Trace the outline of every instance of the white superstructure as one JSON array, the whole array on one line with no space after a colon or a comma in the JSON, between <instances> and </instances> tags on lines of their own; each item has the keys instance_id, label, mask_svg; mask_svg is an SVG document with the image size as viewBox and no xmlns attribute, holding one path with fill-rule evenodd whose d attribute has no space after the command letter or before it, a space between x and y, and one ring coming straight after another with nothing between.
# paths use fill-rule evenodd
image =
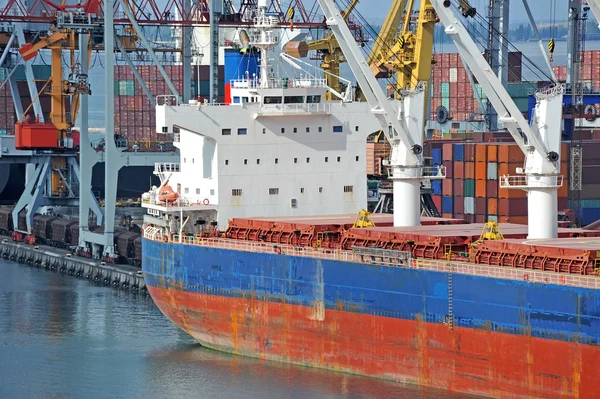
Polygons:
<instances>
[{"instance_id":1,"label":"white superstructure","mask_svg":"<svg viewBox=\"0 0 600 399\"><path fill-rule=\"evenodd\" d=\"M267 54L278 43L271 31L278 21L266 16L264 8L260 10L250 38L254 47L260 49L260 73L231 81L230 104L179 104L175 97L163 96L158 98L156 110L157 132L174 134L174 141L180 152L180 164L157 164L155 171L180 197L173 202L159 201L159 189L153 189L144 196L143 206L148 208L147 222L177 230L181 220L189 219L185 226L185 231L194 232L213 223L223 230L232 217L323 215L356 213L367 206L366 147L367 136L379 130L380 125L367 102L339 101L324 101L324 95L328 89L325 80L300 71L297 76L277 76L278 68L271 68Z\"/></svg>"}]
</instances>

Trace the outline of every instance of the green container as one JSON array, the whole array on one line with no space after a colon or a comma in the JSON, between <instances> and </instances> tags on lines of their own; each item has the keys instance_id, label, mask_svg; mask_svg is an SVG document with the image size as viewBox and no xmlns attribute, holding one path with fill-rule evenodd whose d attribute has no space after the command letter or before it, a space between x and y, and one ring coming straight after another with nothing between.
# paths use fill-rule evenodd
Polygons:
<instances>
[{"instance_id":1,"label":"green container","mask_svg":"<svg viewBox=\"0 0 600 399\"><path fill-rule=\"evenodd\" d=\"M595 199L593 200L581 200L582 209L583 208L600 208L600 201L599 199Z\"/></svg>"},{"instance_id":2,"label":"green container","mask_svg":"<svg viewBox=\"0 0 600 399\"><path fill-rule=\"evenodd\" d=\"M450 87L448 82L443 82L441 85L441 94L443 98L449 98L450 96Z\"/></svg>"},{"instance_id":3,"label":"green container","mask_svg":"<svg viewBox=\"0 0 600 399\"><path fill-rule=\"evenodd\" d=\"M443 98L442 99L441 104L448 110L450 109L449 102L450 99L447 97Z\"/></svg>"},{"instance_id":4,"label":"green container","mask_svg":"<svg viewBox=\"0 0 600 399\"><path fill-rule=\"evenodd\" d=\"M135 88L134 81L132 80L126 80L125 83L125 90L126 96L134 96L135 94Z\"/></svg>"},{"instance_id":5,"label":"green container","mask_svg":"<svg viewBox=\"0 0 600 399\"><path fill-rule=\"evenodd\" d=\"M463 188L464 186L464 197L475 197L475 180L473 179L466 179L465 178Z\"/></svg>"}]
</instances>

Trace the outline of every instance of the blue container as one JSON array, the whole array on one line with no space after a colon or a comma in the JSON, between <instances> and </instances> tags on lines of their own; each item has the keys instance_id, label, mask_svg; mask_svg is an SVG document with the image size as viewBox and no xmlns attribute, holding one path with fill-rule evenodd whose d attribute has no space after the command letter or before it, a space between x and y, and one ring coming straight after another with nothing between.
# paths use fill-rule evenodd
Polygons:
<instances>
[{"instance_id":1,"label":"blue container","mask_svg":"<svg viewBox=\"0 0 600 399\"><path fill-rule=\"evenodd\" d=\"M433 164L436 165L442 165L442 149L440 148L436 148L432 149L432 156Z\"/></svg>"},{"instance_id":2,"label":"blue container","mask_svg":"<svg viewBox=\"0 0 600 399\"><path fill-rule=\"evenodd\" d=\"M582 226L585 226L590 224L598 220L600 220L600 208L583 208L582 211L581 220Z\"/></svg>"},{"instance_id":3,"label":"blue container","mask_svg":"<svg viewBox=\"0 0 600 399\"><path fill-rule=\"evenodd\" d=\"M444 196L442 199L442 212L445 213L453 213L453 197L449 196Z\"/></svg>"},{"instance_id":4,"label":"blue container","mask_svg":"<svg viewBox=\"0 0 600 399\"><path fill-rule=\"evenodd\" d=\"M243 54L234 49L226 49L224 56L224 78L225 84L229 84L232 79L243 79L248 78L252 79L254 77L258 78L260 69L259 64L259 54L256 53L252 54Z\"/></svg>"},{"instance_id":5,"label":"blue container","mask_svg":"<svg viewBox=\"0 0 600 399\"><path fill-rule=\"evenodd\" d=\"M441 180L433 180L432 182L432 186L433 194L436 195L441 195L442 193L442 187Z\"/></svg>"},{"instance_id":6,"label":"blue container","mask_svg":"<svg viewBox=\"0 0 600 399\"><path fill-rule=\"evenodd\" d=\"M453 147L453 155L454 161L464 161L464 145L462 144L454 144Z\"/></svg>"}]
</instances>

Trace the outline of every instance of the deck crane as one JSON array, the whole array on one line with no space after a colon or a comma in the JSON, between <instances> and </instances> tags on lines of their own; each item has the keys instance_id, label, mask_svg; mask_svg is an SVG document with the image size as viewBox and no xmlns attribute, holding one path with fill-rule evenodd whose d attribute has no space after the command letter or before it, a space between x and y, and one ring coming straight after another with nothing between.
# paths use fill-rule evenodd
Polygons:
<instances>
[{"instance_id":1,"label":"deck crane","mask_svg":"<svg viewBox=\"0 0 600 399\"><path fill-rule=\"evenodd\" d=\"M323 37L323 38L305 43L291 42L286 48L286 54L299 58L305 57L309 51L316 51L321 62L320 66L325 72L325 77L327 85L339 93L343 93L345 89L343 83L339 80L340 72L340 64L345 62L344 55L341 50L335 35L330 32ZM346 9L342 13L344 20L347 21L350 14L355 8L359 0L352 0ZM328 91L325 96L326 99L333 99L332 94ZM357 40L362 40L359 36Z\"/></svg>"},{"instance_id":2,"label":"deck crane","mask_svg":"<svg viewBox=\"0 0 600 399\"><path fill-rule=\"evenodd\" d=\"M379 39L375 42L368 62L377 78L389 78L397 73L398 75L396 91L404 89L413 89L420 82L429 82L431 73L434 33L434 27L439 20L429 0L421 0L416 32L414 33L409 29L414 0L411 0L406 8L407 0L394 0L381 30ZM402 13L406 9L402 30L398 35L398 28Z\"/></svg>"},{"instance_id":3,"label":"deck crane","mask_svg":"<svg viewBox=\"0 0 600 399\"><path fill-rule=\"evenodd\" d=\"M333 0L318 0L325 15L327 25L331 28L336 37L346 59L385 135L391 146L391 158L388 163L389 168L389 177L393 182L394 206L394 226L420 226L420 183L425 178L445 178L445 171L443 167L424 167L422 159L423 139L423 113L426 84L420 82L414 90L402 90L400 102L388 99L370 69L341 13L337 8Z\"/></svg>"},{"instance_id":4,"label":"deck crane","mask_svg":"<svg viewBox=\"0 0 600 399\"><path fill-rule=\"evenodd\" d=\"M528 192L528 238L557 238L557 190L562 184L563 177L559 175L560 167L561 121L563 89L562 85L556 85L541 90L536 93L537 102L532 124L529 125L485 60L479 49L460 20L451 8L451 0L430 0L445 28L445 32L452 38L461 56L473 73L499 115L499 119L508 130L525 155L524 168L517 168L517 176L501 176L500 187L510 189L521 189Z\"/></svg>"}]
</instances>

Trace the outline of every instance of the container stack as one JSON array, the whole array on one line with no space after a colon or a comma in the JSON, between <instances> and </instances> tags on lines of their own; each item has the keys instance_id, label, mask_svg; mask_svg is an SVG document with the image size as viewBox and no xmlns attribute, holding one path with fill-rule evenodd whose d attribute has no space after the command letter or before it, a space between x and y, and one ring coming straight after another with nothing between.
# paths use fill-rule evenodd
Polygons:
<instances>
[{"instance_id":1,"label":"container stack","mask_svg":"<svg viewBox=\"0 0 600 399\"><path fill-rule=\"evenodd\" d=\"M430 85L431 111L431 119L435 121L437 108L442 106L447 109L453 121L483 120L478 103L466 71L458 53L433 54L434 62L432 66L432 77ZM509 82L521 82L522 57L520 52L510 52L509 57ZM482 100L483 108L487 107L487 99L481 88L475 81L475 89ZM526 95L518 105L520 109L527 110ZM520 92L519 88L514 90Z\"/></svg>"},{"instance_id":2,"label":"container stack","mask_svg":"<svg viewBox=\"0 0 600 399\"><path fill-rule=\"evenodd\" d=\"M433 165L442 165L446 167L447 179L432 182L433 200L444 218L460 218L472 223L482 223L489 221L523 224L527 224L527 196L525 191L517 189L499 189L499 179L505 175L515 175L516 168L524 166L524 155L518 146L513 143L434 142L430 142ZM568 183L568 145L563 143L561 173L565 179L563 186L558 191L558 210L567 209ZM585 190L586 196L600 198L600 177L598 177L598 186ZM598 208L587 212L591 215L597 212L600 216L600 201L597 202ZM600 155L596 155L599 159L588 161L600 167ZM597 203L589 202L591 206Z\"/></svg>"},{"instance_id":3,"label":"container stack","mask_svg":"<svg viewBox=\"0 0 600 399\"><path fill-rule=\"evenodd\" d=\"M586 50L582 52L581 58L580 81L588 87L597 89L600 88L600 50ZM567 77L567 66L554 66L553 69L558 80L562 82L566 81Z\"/></svg>"},{"instance_id":4,"label":"container stack","mask_svg":"<svg viewBox=\"0 0 600 399\"><path fill-rule=\"evenodd\" d=\"M130 144L137 143L141 151L148 150L155 150L160 142L170 141L168 136L156 133L155 110L128 65L116 65L115 70L115 131L129 140ZM155 65L142 65L137 67L141 76L153 97L160 95L170 94L171 92L166 82ZM200 79L200 101L208 100L209 85L208 81L209 77L209 66L192 66L192 98L197 99L198 76ZM182 65L165 65L164 68L180 95L182 94L184 83L182 79ZM223 83L222 80L219 84L219 102L223 101ZM223 67L220 67L219 75L223 77Z\"/></svg>"},{"instance_id":5,"label":"container stack","mask_svg":"<svg viewBox=\"0 0 600 399\"><path fill-rule=\"evenodd\" d=\"M14 104L9 84L5 84L0 91L0 135L14 135L14 126L17 120ZM26 79L24 66L20 65L11 73L17 82L17 88L19 92L21 104L23 111L28 110L27 115L34 116L33 108L29 108L31 104L31 99ZM51 69L50 65L33 65L32 67L38 91L39 93L47 81L50 77ZM49 95L42 92L38 97L45 120L49 120L51 105ZM0 68L0 83L4 82L9 72L8 68Z\"/></svg>"}]
</instances>

